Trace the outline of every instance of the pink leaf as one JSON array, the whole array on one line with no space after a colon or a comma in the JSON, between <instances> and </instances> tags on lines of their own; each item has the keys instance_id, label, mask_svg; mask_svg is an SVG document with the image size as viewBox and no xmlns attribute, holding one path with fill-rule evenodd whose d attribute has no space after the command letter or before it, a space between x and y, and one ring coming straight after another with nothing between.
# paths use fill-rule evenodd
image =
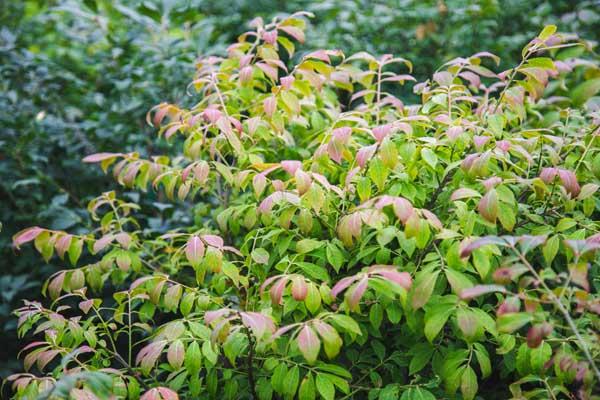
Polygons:
<instances>
[{"instance_id":1,"label":"pink leaf","mask_svg":"<svg viewBox=\"0 0 600 400\"><path fill-rule=\"evenodd\" d=\"M109 159L121 156L124 155L121 153L95 153L97 154L92 154L85 157L84 157L82 161L88 163L94 163L103 161Z\"/></svg>"},{"instance_id":2,"label":"pink leaf","mask_svg":"<svg viewBox=\"0 0 600 400\"><path fill-rule=\"evenodd\" d=\"M224 241L220 236L209 234L205 234L207 235L202 235L202 240L204 241L210 246L220 249L224 246Z\"/></svg>"},{"instance_id":3,"label":"pink leaf","mask_svg":"<svg viewBox=\"0 0 600 400\"><path fill-rule=\"evenodd\" d=\"M163 400L178 400L178 396L177 393L170 389L165 387L158 387L158 390Z\"/></svg>"},{"instance_id":4,"label":"pink leaf","mask_svg":"<svg viewBox=\"0 0 600 400\"><path fill-rule=\"evenodd\" d=\"M274 304L280 305L284 302L282 302L283 292L287 283L288 279L286 276L282 276L271 288L270 293L271 299Z\"/></svg>"},{"instance_id":5,"label":"pink leaf","mask_svg":"<svg viewBox=\"0 0 600 400\"><path fill-rule=\"evenodd\" d=\"M92 307L93 305L93 300L91 299L87 300L86 300L79 303L79 307L86 315Z\"/></svg>"},{"instance_id":6,"label":"pink leaf","mask_svg":"<svg viewBox=\"0 0 600 400\"><path fill-rule=\"evenodd\" d=\"M296 171L302 167L302 163L300 161L294 160L285 160L280 162L281 166L288 174L293 175L297 172Z\"/></svg>"},{"instance_id":7,"label":"pink leaf","mask_svg":"<svg viewBox=\"0 0 600 400\"><path fill-rule=\"evenodd\" d=\"M497 193L495 189L491 189L481 198L478 204L478 210L482 217L486 220L492 223L495 223L498 215L499 206L499 202Z\"/></svg>"},{"instance_id":8,"label":"pink leaf","mask_svg":"<svg viewBox=\"0 0 600 400\"><path fill-rule=\"evenodd\" d=\"M364 168L369 160L373 157L374 154L377 149L377 145L376 144L368 146L364 147L363 147L357 152L356 156L356 160L358 164L361 168Z\"/></svg>"},{"instance_id":9,"label":"pink leaf","mask_svg":"<svg viewBox=\"0 0 600 400\"><path fill-rule=\"evenodd\" d=\"M409 273L405 272L400 272L395 269L395 267L391 266L375 265L370 268L371 273L379 275L387 280L392 282L402 287L407 290L411 288L412 282L412 278Z\"/></svg>"},{"instance_id":10,"label":"pink leaf","mask_svg":"<svg viewBox=\"0 0 600 400\"><path fill-rule=\"evenodd\" d=\"M302 301L306 298L308 291L308 286L303 276L295 275L292 279L292 285L291 290L293 298L297 301Z\"/></svg>"},{"instance_id":11,"label":"pink leaf","mask_svg":"<svg viewBox=\"0 0 600 400\"><path fill-rule=\"evenodd\" d=\"M318 356L320 349L320 340L311 327L305 325L300 332L297 339L298 347L309 364L313 364L316 360Z\"/></svg>"},{"instance_id":12,"label":"pink leaf","mask_svg":"<svg viewBox=\"0 0 600 400\"><path fill-rule=\"evenodd\" d=\"M269 317L257 312L241 312L242 322L253 331L254 335L258 338L262 338L266 332L274 333L276 329L275 325L270 317Z\"/></svg>"},{"instance_id":13,"label":"pink leaf","mask_svg":"<svg viewBox=\"0 0 600 400\"><path fill-rule=\"evenodd\" d=\"M572 195L572 197L576 197L579 193L581 189L577 181L577 178L574 172L567 170L563 169L559 169L558 172L562 184L568 193Z\"/></svg>"},{"instance_id":14,"label":"pink leaf","mask_svg":"<svg viewBox=\"0 0 600 400\"><path fill-rule=\"evenodd\" d=\"M373 128L372 130L372 134L378 143L380 143L391 133L392 127L389 123L385 125L379 126Z\"/></svg>"},{"instance_id":15,"label":"pink leaf","mask_svg":"<svg viewBox=\"0 0 600 400\"><path fill-rule=\"evenodd\" d=\"M396 215L400 221L405 224L410 218L414 213L414 209L411 203L407 199L400 197L394 199L393 209Z\"/></svg>"},{"instance_id":16,"label":"pink leaf","mask_svg":"<svg viewBox=\"0 0 600 400\"><path fill-rule=\"evenodd\" d=\"M346 277L341 279L340 281L336 283L333 288L332 288L330 293L333 298L337 297L337 295L343 291L359 278L356 276L349 276L351 277Z\"/></svg>"},{"instance_id":17,"label":"pink leaf","mask_svg":"<svg viewBox=\"0 0 600 400\"><path fill-rule=\"evenodd\" d=\"M285 25L283 26L279 26L278 29L284 32L295 39L296 40L301 43L304 43L305 37L304 33L300 28L293 26Z\"/></svg>"},{"instance_id":18,"label":"pink leaf","mask_svg":"<svg viewBox=\"0 0 600 400\"><path fill-rule=\"evenodd\" d=\"M231 310L227 308L223 308L218 310L205 312L204 318L205 322L207 325L211 325L215 320L219 319L228 314L232 311Z\"/></svg>"},{"instance_id":19,"label":"pink leaf","mask_svg":"<svg viewBox=\"0 0 600 400\"><path fill-rule=\"evenodd\" d=\"M495 245L503 247L507 247L507 244L502 238L494 236L487 236L475 240L469 243L460 250L460 256L464 258L469 256L473 251L481 247L488 245Z\"/></svg>"},{"instance_id":20,"label":"pink leaf","mask_svg":"<svg viewBox=\"0 0 600 400\"><path fill-rule=\"evenodd\" d=\"M543 168L539 176L542 181L547 184L551 183L554 179L558 173L558 172L557 168L549 167L545 167L547 168Z\"/></svg>"},{"instance_id":21,"label":"pink leaf","mask_svg":"<svg viewBox=\"0 0 600 400\"><path fill-rule=\"evenodd\" d=\"M356 310L360 301L366 290L368 286L368 276L364 275L360 280L351 290L347 292L347 300L350 310Z\"/></svg>"},{"instance_id":22,"label":"pink leaf","mask_svg":"<svg viewBox=\"0 0 600 400\"><path fill-rule=\"evenodd\" d=\"M26 229L19 232L13 236L13 244L17 249L23 244L33 240L40 234L46 230L36 226L32 227Z\"/></svg>"},{"instance_id":23,"label":"pink leaf","mask_svg":"<svg viewBox=\"0 0 600 400\"><path fill-rule=\"evenodd\" d=\"M102 250L112 242L114 238L114 236L110 234L107 234L94 242L93 249L94 255Z\"/></svg>"},{"instance_id":24,"label":"pink leaf","mask_svg":"<svg viewBox=\"0 0 600 400\"><path fill-rule=\"evenodd\" d=\"M302 195L308 191L312 185L312 180L310 175L300 169L298 169L295 173L296 186L299 194Z\"/></svg>"},{"instance_id":25,"label":"pink leaf","mask_svg":"<svg viewBox=\"0 0 600 400\"><path fill-rule=\"evenodd\" d=\"M490 284L488 285L477 285L473 287L469 288L463 289L460 294L461 299L471 299L486 294L496 292L506 293L506 290L504 286Z\"/></svg>"}]
</instances>

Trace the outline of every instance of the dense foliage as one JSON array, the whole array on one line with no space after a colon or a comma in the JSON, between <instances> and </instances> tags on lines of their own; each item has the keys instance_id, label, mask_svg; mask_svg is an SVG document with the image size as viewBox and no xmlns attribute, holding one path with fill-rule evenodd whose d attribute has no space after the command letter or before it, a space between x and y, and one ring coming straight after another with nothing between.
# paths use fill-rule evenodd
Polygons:
<instances>
[{"instance_id":1,"label":"dense foliage","mask_svg":"<svg viewBox=\"0 0 600 400\"><path fill-rule=\"evenodd\" d=\"M0 349L0 377L16 367L14 347L16 323L10 314L22 298L38 292L44 279L61 266L53 260L32 269L36 256L28 248L18 258L9 240L13 234L32 224L84 234L92 225L85 209L85 204L100 191L109 189L110 181L79 162L84 154L102 151L138 151L143 156L170 151L164 144L152 141L150 128L142 122L148 108L160 99L182 105L190 105L184 89L193 71L193 62L199 54L223 54L226 44L235 39L255 16L262 15L267 20L277 13L306 9L315 13L305 49L340 48L347 54L365 50L373 54L398 53L416 63L415 75L420 81L430 77L437 67L451 58L486 50L501 56L501 68L508 68L519 59L520 47L545 23L557 24L562 31L578 33L581 37L594 38L600 28L596 0L579 2L565 1L518 0L496 1L332 0L315 2L304 0L280 2L272 0L22 0L0 2L0 123L2 127L0 158L0 218L4 230L0 234L0 255L3 261L3 275L0 279L0 320L2 340L11 344ZM161 196L139 196L132 192L130 199L144 205L139 218L150 229L160 233L193 219L189 207L174 207ZM391 88L401 98L416 101L410 88Z\"/></svg>"},{"instance_id":2,"label":"dense foliage","mask_svg":"<svg viewBox=\"0 0 600 400\"><path fill-rule=\"evenodd\" d=\"M448 61L427 80L413 86L420 101L408 105L395 96L395 86L415 81L410 61L389 55L376 57L363 51L347 57L338 49L296 54L296 46L304 41L305 13L299 13L267 23L255 18L253 28L227 49L227 57L208 56L198 61L196 76L188 87L196 102L190 108L164 101L153 108L146 119L178 154L144 157L134 151L93 153L84 158L85 163L97 163L127 191L157 191L177 205L194 204L194 222L176 221L166 234L146 227L140 203L111 190L91 201L87 209L97 226L85 234L31 226L13 236L16 248L31 242L47 262L53 257L69 267L52 274L43 289L51 302L28 302L18 310L20 334L35 337L23 350L26 372L8 377L15 397L86 398L114 396L149 399L204 398L367 398L371 399L500 398L597 398L600 313L597 251L600 246L597 193L600 170L598 97L600 74L596 61L585 58L587 43L548 26L525 46L517 66L496 74L497 57L488 51Z\"/></svg>"}]
</instances>

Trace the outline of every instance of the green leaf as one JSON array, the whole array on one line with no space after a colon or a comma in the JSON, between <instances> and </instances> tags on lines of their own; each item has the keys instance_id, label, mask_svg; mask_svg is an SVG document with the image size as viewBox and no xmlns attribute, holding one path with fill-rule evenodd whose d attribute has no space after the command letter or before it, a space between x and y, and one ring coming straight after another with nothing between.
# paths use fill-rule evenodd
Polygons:
<instances>
[{"instance_id":1,"label":"green leaf","mask_svg":"<svg viewBox=\"0 0 600 400\"><path fill-rule=\"evenodd\" d=\"M436 155L431 149L427 148L422 148L421 151L421 156L426 163L432 168L435 169L436 165L437 165L438 159Z\"/></svg>"},{"instance_id":2,"label":"green leaf","mask_svg":"<svg viewBox=\"0 0 600 400\"><path fill-rule=\"evenodd\" d=\"M425 335L429 342L433 342L433 340L438 334L444 326L450 316L454 310L454 306L446 304L441 304L432 307L426 312L425 319L425 324L424 331Z\"/></svg>"},{"instance_id":3,"label":"green leaf","mask_svg":"<svg viewBox=\"0 0 600 400\"><path fill-rule=\"evenodd\" d=\"M434 351L433 347L427 343L419 343L410 351L413 355L410 362L409 367L409 375L413 375L423 369L427 364L433 355Z\"/></svg>"},{"instance_id":4,"label":"green leaf","mask_svg":"<svg viewBox=\"0 0 600 400\"><path fill-rule=\"evenodd\" d=\"M432 393L427 390L420 387L410 388L404 392L400 398L400 400L436 400L436 397Z\"/></svg>"},{"instance_id":5,"label":"green leaf","mask_svg":"<svg viewBox=\"0 0 600 400\"><path fill-rule=\"evenodd\" d=\"M516 368L520 375L525 375L529 372L530 368L530 349L525 342L519 348L517 352L516 359Z\"/></svg>"},{"instance_id":6,"label":"green leaf","mask_svg":"<svg viewBox=\"0 0 600 400\"><path fill-rule=\"evenodd\" d=\"M193 341L188 347L185 353L184 362L185 367L191 376L199 373L201 367L201 363L202 357L199 345L197 341Z\"/></svg>"},{"instance_id":7,"label":"green leaf","mask_svg":"<svg viewBox=\"0 0 600 400\"><path fill-rule=\"evenodd\" d=\"M305 254L310 252L322 246L324 242L312 239L303 239L296 243L296 250L298 253Z\"/></svg>"},{"instance_id":8,"label":"green leaf","mask_svg":"<svg viewBox=\"0 0 600 400\"><path fill-rule=\"evenodd\" d=\"M377 303L372 306L371 307L369 314L369 318L372 325L375 329L379 329L380 326L383 320L383 307L378 303Z\"/></svg>"},{"instance_id":9,"label":"green leaf","mask_svg":"<svg viewBox=\"0 0 600 400\"><path fill-rule=\"evenodd\" d=\"M308 287L307 295L304 301L308 311L314 314L320 309L321 305L321 295L317 287L313 284L309 284Z\"/></svg>"},{"instance_id":10,"label":"green leaf","mask_svg":"<svg viewBox=\"0 0 600 400\"><path fill-rule=\"evenodd\" d=\"M311 372L308 372L301 383L298 395L299 400L314 400L316 397L316 392L315 383Z\"/></svg>"},{"instance_id":11,"label":"green leaf","mask_svg":"<svg viewBox=\"0 0 600 400\"><path fill-rule=\"evenodd\" d=\"M533 317L530 313L518 312L516 313L508 313L500 315L497 319L497 328L499 332L504 333L511 333L517 330L531 321Z\"/></svg>"},{"instance_id":12,"label":"green leaf","mask_svg":"<svg viewBox=\"0 0 600 400\"><path fill-rule=\"evenodd\" d=\"M554 34L557 30L557 26L555 25L546 25L537 37L541 40L544 41Z\"/></svg>"},{"instance_id":13,"label":"green leaf","mask_svg":"<svg viewBox=\"0 0 600 400\"><path fill-rule=\"evenodd\" d=\"M210 342L211 341L205 341L202 346L202 353L208 362L213 366L217 364L218 356L218 354L214 351Z\"/></svg>"},{"instance_id":14,"label":"green leaf","mask_svg":"<svg viewBox=\"0 0 600 400\"><path fill-rule=\"evenodd\" d=\"M469 366L467 366L464 371L461 378L461 391L464 400L473 400L478 390L478 384L476 375L473 369Z\"/></svg>"},{"instance_id":15,"label":"green leaf","mask_svg":"<svg viewBox=\"0 0 600 400\"><path fill-rule=\"evenodd\" d=\"M501 224L507 231L512 232L513 229L516 223L516 215L514 211L512 206L504 203L499 203L499 211L497 216Z\"/></svg>"},{"instance_id":16,"label":"green leaf","mask_svg":"<svg viewBox=\"0 0 600 400\"><path fill-rule=\"evenodd\" d=\"M544 259L549 266L556 256L558 252L560 243L560 239L558 235L554 235L548 239L542 249Z\"/></svg>"},{"instance_id":17,"label":"green leaf","mask_svg":"<svg viewBox=\"0 0 600 400\"><path fill-rule=\"evenodd\" d=\"M316 374L316 387L318 392L324 400L334 400L335 394L335 388L333 384L329 379L327 375L320 373Z\"/></svg>"},{"instance_id":18,"label":"green leaf","mask_svg":"<svg viewBox=\"0 0 600 400\"><path fill-rule=\"evenodd\" d=\"M498 341L500 345L501 346L497 348L496 353L500 355L506 354L511 351L514 347L516 343L516 341L515 336L508 334L504 334L499 336Z\"/></svg>"},{"instance_id":19,"label":"green leaf","mask_svg":"<svg viewBox=\"0 0 600 400\"><path fill-rule=\"evenodd\" d=\"M411 292L411 301L413 309L418 309L424 306L429 300L432 294L438 277L439 271L432 272L431 270L423 270L417 274Z\"/></svg>"},{"instance_id":20,"label":"green leaf","mask_svg":"<svg viewBox=\"0 0 600 400\"><path fill-rule=\"evenodd\" d=\"M483 345L479 343L474 343L475 354L480 367L482 378L486 378L490 375L492 371L490 359L489 354L486 349Z\"/></svg>"},{"instance_id":21,"label":"green leaf","mask_svg":"<svg viewBox=\"0 0 600 400\"><path fill-rule=\"evenodd\" d=\"M338 246L331 242L328 242L326 249L326 253L327 261L332 265L336 272L338 272L342 266L345 260L343 252L339 248Z\"/></svg>"},{"instance_id":22,"label":"green leaf","mask_svg":"<svg viewBox=\"0 0 600 400\"><path fill-rule=\"evenodd\" d=\"M285 393L293 397L295 394L298 387L299 381L299 367L296 365L289 369L285 378Z\"/></svg>"},{"instance_id":23,"label":"green leaf","mask_svg":"<svg viewBox=\"0 0 600 400\"><path fill-rule=\"evenodd\" d=\"M330 278L326 268L312 263L306 262L296 262L296 265L300 267L305 274L314 279L321 281L328 282Z\"/></svg>"},{"instance_id":24,"label":"green leaf","mask_svg":"<svg viewBox=\"0 0 600 400\"><path fill-rule=\"evenodd\" d=\"M530 360L531 366L534 371L540 373L543 369L545 363L549 361L552 355L552 348L547 342L543 341L541 345L536 348L530 350Z\"/></svg>"},{"instance_id":25,"label":"green leaf","mask_svg":"<svg viewBox=\"0 0 600 400\"><path fill-rule=\"evenodd\" d=\"M339 326L342 330L356 334L361 336L361 331L359 326L353 318L349 316L342 314L336 314L331 316L332 321Z\"/></svg>"},{"instance_id":26,"label":"green leaf","mask_svg":"<svg viewBox=\"0 0 600 400\"><path fill-rule=\"evenodd\" d=\"M376 185L379 191L382 192L385 186L385 182L389 174L389 170L383 163L380 158L376 157L371 160L369 168L369 175L372 180Z\"/></svg>"},{"instance_id":27,"label":"green leaf","mask_svg":"<svg viewBox=\"0 0 600 400\"><path fill-rule=\"evenodd\" d=\"M472 254L472 261L475 268L479 274L482 279L485 279L487 276L491 267L491 263L490 261L491 255L489 249L485 248L480 248L474 250Z\"/></svg>"},{"instance_id":28,"label":"green leaf","mask_svg":"<svg viewBox=\"0 0 600 400\"><path fill-rule=\"evenodd\" d=\"M268 251L262 248L256 248L251 252L251 256L254 262L258 264L268 264L270 255L269 255Z\"/></svg>"},{"instance_id":29,"label":"green leaf","mask_svg":"<svg viewBox=\"0 0 600 400\"><path fill-rule=\"evenodd\" d=\"M570 95L573 102L577 107L584 104L587 100L597 94L600 90L600 78L593 79L587 80L581 83L572 90Z\"/></svg>"},{"instance_id":30,"label":"green leaf","mask_svg":"<svg viewBox=\"0 0 600 400\"><path fill-rule=\"evenodd\" d=\"M454 293L459 294L465 289L470 288L474 285L473 284L466 274L460 272L450 268L446 268L445 273L446 277Z\"/></svg>"},{"instance_id":31,"label":"green leaf","mask_svg":"<svg viewBox=\"0 0 600 400\"><path fill-rule=\"evenodd\" d=\"M286 384L285 380L288 370L285 362L280 362L276 368L275 368L271 377L271 384L274 391L280 394L284 394L285 392Z\"/></svg>"}]
</instances>

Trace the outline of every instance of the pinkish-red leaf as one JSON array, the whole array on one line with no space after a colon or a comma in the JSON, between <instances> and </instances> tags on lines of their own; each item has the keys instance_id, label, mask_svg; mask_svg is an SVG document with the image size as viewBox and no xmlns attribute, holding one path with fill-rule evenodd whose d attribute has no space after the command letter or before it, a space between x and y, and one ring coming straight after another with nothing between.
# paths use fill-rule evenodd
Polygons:
<instances>
[{"instance_id":1,"label":"pinkish-red leaf","mask_svg":"<svg viewBox=\"0 0 600 400\"><path fill-rule=\"evenodd\" d=\"M185 251L186 257L193 266L197 266L201 260L204 255L205 249L204 243L202 241L199 236L193 235L187 242Z\"/></svg>"},{"instance_id":2,"label":"pinkish-red leaf","mask_svg":"<svg viewBox=\"0 0 600 400\"><path fill-rule=\"evenodd\" d=\"M36 226L35 227L31 227L23 230L19 232L13 236L13 244L17 249L23 244L33 240L40 234L45 231L44 229Z\"/></svg>"},{"instance_id":3,"label":"pinkish-red leaf","mask_svg":"<svg viewBox=\"0 0 600 400\"><path fill-rule=\"evenodd\" d=\"M313 364L317 359L320 349L320 341L318 337L311 327L305 325L300 332L297 339L298 348L302 353L304 357L309 364Z\"/></svg>"}]
</instances>

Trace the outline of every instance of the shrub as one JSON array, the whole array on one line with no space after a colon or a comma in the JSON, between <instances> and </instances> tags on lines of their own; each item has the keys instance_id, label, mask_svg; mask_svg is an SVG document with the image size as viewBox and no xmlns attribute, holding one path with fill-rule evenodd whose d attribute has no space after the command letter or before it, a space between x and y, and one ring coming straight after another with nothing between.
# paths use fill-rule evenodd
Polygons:
<instances>
[{"instance_id":1,"label":"shrub","mask_svg":"<svg viewBox=\"0 0 600 400\"><path fill-rule=\"evenodd\" d=\"M16 323L9 315L25 292L38 293L44 278L61 268L54 259L42 268L29 269L36 255L30 248L18 255L11 248L11 236L27 226L37 225L84 234L91 226L84 205L99 192L110 188L110 177L99 178L101 172L80 163L81 155L103 151L139 151L142 157L158 153L173 155L170 150L150 140L151 127L143 125L143 116L157 99L186 106L185 86L193 71L193 61L197 54L224 52L225 45L242 33L247 21L258 15L269 19L278 13L306 8L318 14L306 34L310 49L338 47L348 54L360 51L401 54L419 66L414 75L419 81L428 78L440 64L459 55L468 55L484 49L502 57L500 68L507 68L520 58L520 46L546 23L556 23L561 31L592 37L600 29L594 1L534 0L476 1L454 0L439 1L389 0L343 0L311 2L304 0L275 1L271 0L175 0L167 2L155 0L22 0L2 3L0 7L0 74L3 78L0 90L0 123L4 128L0 158L0 196L9 200L0 203L0 220L4 228L0 237L0 256L4 261L4 273L0 281L0 322L6 347L0 350L0 378L16 368ZM142 213L135 215L142 224L163 233L188 217L187 207L174 207L159 196L141 196ZM391 91L405 101L415 102L416 98L408 86Z\"/></svg>"},{"instance_id":2,"label":"shrub","mask_svg":"<svg viewBox=\"0 0 600 400\"><path fill-rule=\"evenodd\" d=\"M413 86L421 104L406 105L391 94L393 86L413 81L411 63L403 58L358 53L346 58L341 51L321 50L297 56L296 45L304 40L304 12L265 24L259 18L223 58L211 56L200 60L189 90L198 93L198 104L188 109L162 102L148 114L148 122L181 153L176 157L156 156L145 160L137 152L99 153L86 156L83 162L98 163L127 190L157 190L178 204L194 204L194 223L158 235L138 224L139 205L106 191L87 207L99 227L84 236L32 226L13 237L16 248L32 241L46 261L55 255L73 266L51 276L43 289L51 303L27 302L18 310L20 335L31 333L36 339L23 349L26 373L8 377L16 398L117 397L152 399L200 398L367 398L371 399L500 398L592 398L598 386L599 325L597 195L600 158L594 143L599 132L595 94L598 90L598 68L593 61L581 59L584 43L549 26L524 47L519 65L498 74L492 71L498 58L487 51L446 63L428 80ZM96 260L80 266L82 253Z\"/></svg>"}]
</instances>

